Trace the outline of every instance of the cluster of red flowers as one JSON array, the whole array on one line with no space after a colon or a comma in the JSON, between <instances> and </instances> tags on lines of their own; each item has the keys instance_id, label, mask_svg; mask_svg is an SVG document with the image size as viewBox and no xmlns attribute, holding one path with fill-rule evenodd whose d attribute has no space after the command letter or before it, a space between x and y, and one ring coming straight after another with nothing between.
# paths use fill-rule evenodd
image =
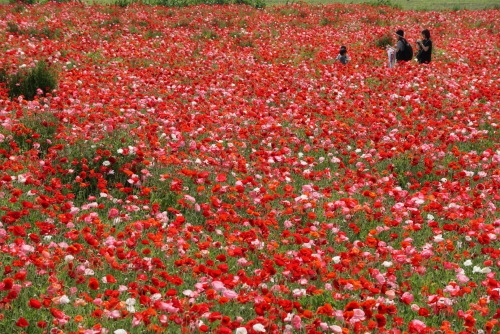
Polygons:
<instances>
[{"instance_id":1,"label":"cluster of red flowers","mask_svg":"<svg viewBox=\"0 0 500 334\"><path fill-rule=\"evenodd\" d=\"M200 6L177 9L137 5L125 7L52 2L30 7L0 6L1 67L8 75L44 59L58 74L58 88L31 101L9 97L6 85L0 84L0 261L3 273L0 283L0 329L19 327L26 332L74 333L197 332L232 333L421 333L498 332L500 325L499 236L500 165L499 32L498 10L415 13L368 5L284 6L259 10L246 6ZM435 47L432 64L408 63L389 70L380 41L397 28L403 28L411 43L424 28L430 29ZM339 45L347 45L351 61L346 67L335 61Z\"/></svg>"}]
</instances>

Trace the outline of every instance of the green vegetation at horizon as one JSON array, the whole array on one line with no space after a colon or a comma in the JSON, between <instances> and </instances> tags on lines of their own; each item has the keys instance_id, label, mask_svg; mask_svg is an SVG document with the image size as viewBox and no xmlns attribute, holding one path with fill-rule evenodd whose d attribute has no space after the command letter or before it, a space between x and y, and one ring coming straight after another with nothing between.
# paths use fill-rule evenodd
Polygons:
<instances>
[{"instance_id":1,"label":"green vegetation at horizon","mask_svg":"<svg viewBox=\"0 0 500 334\"><path fill-rule=\"evenodd\" d=\"M436 1L428 0L307 0L306 3L315 4L331 4L335 3L348 4L360 4L364 3L373 4L389 4L400 8L404 10L427 10L431 11L436 10L458 10L463 9L476 10L492 8L500 9L500 0L484 1L486 0L469 0L465 1L455 0L440 0ZM270 5L299 2L298 1L274 0L267 0L266 3Z\"/></svg>"}]
</instances>

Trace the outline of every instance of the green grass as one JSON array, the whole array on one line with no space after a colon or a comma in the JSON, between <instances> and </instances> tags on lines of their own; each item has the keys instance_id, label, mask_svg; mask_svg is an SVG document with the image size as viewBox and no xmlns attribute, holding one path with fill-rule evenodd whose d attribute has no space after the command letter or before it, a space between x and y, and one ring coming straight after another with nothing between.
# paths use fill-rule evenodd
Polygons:
<instances>
[{"instance_id":1,"label":"green grass","mask_svg":"<svg viewBox=\"0 0 500 334\"><path fill-rule=\"evenodd\" d=\"M469 0L465 1L455 0L440 0L436 1L428 0L390 0L389 2L396 6L405 10L450 10L465 9L476 10L490 8L500 8L500 0ZM306 3L317 4L329 4L334 3L351 4L372 3L383 2L385 1L369 0L307 0ZM268 0L267 3L271 5L276 4L282 4L288 2L285 0ZM289 0L288 3L298 2L293 0Z\"/></svg>"},{"instance_id":2,"label":"green grass","mask_svg":"<svg viewBox=\"0 0 500 334\"><path fill-rule=\"evenodd\" d=\"M435 1L431 0L390 0L389 2L396 6L405 10L455 10L462 9L477 10L491 8L500 9L500 0L469 0L465 1L455 0L439 0ZM304 3L319 4L330 4L334 3L351 4L371 3L384 2L386 1L370 0L305 0ZM300 2L299 0L263 0L269 5L279 5ZM84 0L85 2L92 3L118 3L118 1L112 0ZM0 0L0 4L5 4L9 3L9 0ZM45 0L40 1L45 3Z\"/></svg>"}]
</instances>

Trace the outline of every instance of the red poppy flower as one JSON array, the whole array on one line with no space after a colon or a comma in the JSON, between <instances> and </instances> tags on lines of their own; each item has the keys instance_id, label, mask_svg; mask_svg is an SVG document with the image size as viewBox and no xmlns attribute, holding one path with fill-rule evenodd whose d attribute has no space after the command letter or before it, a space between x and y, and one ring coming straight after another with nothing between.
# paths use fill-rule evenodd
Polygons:
<instances>
[{"instance_id":1,"label":"red poppy flower","mask_svg":"<svg viewBox=\"0 0 500 334\"><path fill-rule=\"evenodd\" d=\"M95 290L99 289L99 283L97 279L93 277L92 276L89 280L88 287L93 290Z\"/></svg>"},{"instance_id":2,"label":"red poppy flower","mask_svg":"<svg viewBox=\"0 0 500 334\"><path fill-rule=\"evenodd\" d=\"M21 317L20 317L16 323L16 326L24 328L29 326L29 324L27 320L25 318Z\"/></svg>"},{"instance_id":3,"label":"red poppy flower","mask_svg":"<svg viewBox=\"0 0 500 334\"><path fill-rule=\"evenodd\" d=\"M29 303L28 304L31 308L38 309L39 309L42 307L42 303L39 300L35 299L30 299Z\"/></svg>"},{"instance_id":4,"label":"red poppy flower","mask_svg":"<svg viewBox=\"0 0 500 334\"><path fill-rule=\"evenodd\" d=\"M66 316L63 311L60 310L55 308L50 308L50 311L53 316L57 319L64 319Z\"/></svg>"}]
</instances>

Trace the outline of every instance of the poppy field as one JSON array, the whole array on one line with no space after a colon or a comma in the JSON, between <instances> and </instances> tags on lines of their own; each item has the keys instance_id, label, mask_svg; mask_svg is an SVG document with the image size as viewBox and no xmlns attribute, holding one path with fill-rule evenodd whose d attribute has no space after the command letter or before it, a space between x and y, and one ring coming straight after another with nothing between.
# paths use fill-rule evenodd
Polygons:
<instances>
[{"instance_id":1,"label":"poppy field","mask_svg":"<svg viewBox=\"0 0 500 334\"><path fill-rule=\"evenodd\" d=\"M0 83L0 327L1 333L254 333L498 333L500 329L500 99L500 10L425 12L366 5L289 5L258 9L242 5L175 8L142 5L108 6L53 2L30 6L0 5L0 78L43 64L58 76L55 90L39 89L34 97L14 96L6 83ZM430 29L434 47L432 63L422 66L413 61L388 69L385 44L394 42L394 30L401 28L412 45L423 29ZM346 45L351 62L345 66L335 61L340 45Z\"/></svg>"}]
</instances>

